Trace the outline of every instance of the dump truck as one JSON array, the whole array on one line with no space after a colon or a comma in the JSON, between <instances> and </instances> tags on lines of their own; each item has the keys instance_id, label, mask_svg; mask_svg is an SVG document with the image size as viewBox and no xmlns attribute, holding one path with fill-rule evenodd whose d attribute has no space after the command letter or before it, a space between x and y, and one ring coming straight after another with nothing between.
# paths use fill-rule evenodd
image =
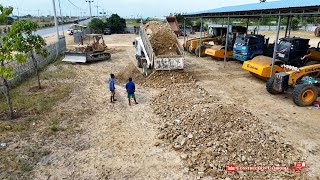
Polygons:
<instances>
[{"instance_id":1,"label":"dump truck","mask_svg":"<svg viewBox=\"0 0 320 180\"><path fill-rule=\"evenodd\" d=\"M264 53L265 41L265 37L262 35L258 35L252 34L248 35L244 34L245 35L240 35L236 38L235 43L233 47L233 59L239 60L240 61L244 61L249 60L258 55L262 55Z\"/></svg>"},{"instance_id":2,"label":"dump truck","mask_svg":"<svg viewBox=\"0 0 320 180\"><path fill-rule=\"evenodd\" d=\"M158 71L159 70L174 70L183 69L184 67L184 61L183 48L179 43L177 38L175 36L175 49L176 55L157 55L155 52L154 48L151 43L149 38L150 38L145 29L145 25L141 24L141 26L139 32L139 37L137 37L133 43L135 47L135 54L137 62L138 67L143 69L142 70L144 75L146 76L150 75L153 71L154 70ZM173 33L173 30L172 32L169 33ZM166 23L165 26L167 26Z\"/></svg>"},{"instance_id":3,"label":"dump truck","mask_svg":"<svg viewBox=\"0 0 320 180\"><path fill-rule=\"evenodd\" d=\"M170 26L173 32L178 36L182 35L181 34L181 31L178 24L177 20L175 16L167 16L166 19L167 22Z\"/></svg>"},{"instance_id":4,"label":"dump truck","mask_svg":"<svg viewBox=\"0 0 320 180\"><path fill-rule=\"evenodd\" d=\"M111 55L110 53L106 51L107 47L104 42L103 37L101 34L88 34L87 36L89 39L89 44L85 45L81 43L77 45L75 45L69 46L70 49L64 53L64 58L62 61L66 62L83 63L91 62L96 61L100 61L107 60L111 59ZM93 39L93 41L91 44L91 39Z\"/></svg>"},{"instance_id":5,"label":"dump truck","mask_svg":"<svg viewBox=\"0 0 320 180\"><path fill-rule=\"evenodd\" d=\"M284 72L286 69L281 65L288 65L296 67L301 67L310 65L315 64L319 64L320 62L319 43L317 48L310 48L309 41L311 39L307 39L296 37L288 37L286 38L281 38L276 51L276 57L274 69L273 73ZM267 80L271 77L270 72L271 72L272 58L265 56L257 56L251 60L249 60L244 62L242 68L248 71L253 75L259 78Z\"/></svg>"}]
</instances>

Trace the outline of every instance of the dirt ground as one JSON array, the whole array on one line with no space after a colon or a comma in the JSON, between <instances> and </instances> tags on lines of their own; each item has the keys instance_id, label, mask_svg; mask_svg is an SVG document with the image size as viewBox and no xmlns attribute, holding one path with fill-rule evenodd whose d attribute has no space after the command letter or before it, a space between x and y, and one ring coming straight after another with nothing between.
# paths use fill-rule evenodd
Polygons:
<instances>
[{"instance_id":1,"label":"dirt ground","mask_svg":"<svg viewBox=\"0 0 320 180\"><path fill-rule=\"evenodd\" d=\"M46 83L58 82L71 84L72 91L69 97L57 103L52 111L45 113L44 118L57 118L59 127L67 129L49 138L44 138L37 133L42 129L40 125L36 131L30 132L30 138L21 140L17 138L8 143L7 150L22 147L29 142L37 142L41 148L51 150L35 164L28 177L35 179L48 179L52 180L59 179L194 179L199 178L198 173L190 173L183 160L184 158L179 151L174 151L159 139L159 130L163 124L164 118L154 111L151 105L156 97L165 92L167 88L164 81L160 87L145 87L137 84L136 98L140 104L129 106L127 100L123 81L116 81L116 94L117 102L113 104L109 103L108 79L110 73L119 74L131 63L135 63L134 50L132 45L135 35L124 35L104 36L106 44L111 48L112 60L84 65L80 64L60 64L61 68L75 72L74 77L62 79L48 79ZM292 145L301 152L301 160L305 160L308 166L306 179L314 179L320 175L320 144L319 125L320 110L297 107L293 102L289 94L274 96L267 93L264 82L253 77L248 73L241 70L241 63L234 61L228 61L224 69L223 62L209 58L197 58L191 55L186 55L185 66L185 72L190 74L197 82L189 80L191 84L195 84L210 95L203 96L217 97L222 104L234 104L238 107L244 109L280 133L281 138ZM56 65L50 65L45 71L60 72ZM169 96L179 97L181 94L174 93ZM216 177L204 177L208 179L216 179ZM184 82L177 81L178 86ZM72 132L67 131L70 126Z\"/></svg>"}]
</instances>

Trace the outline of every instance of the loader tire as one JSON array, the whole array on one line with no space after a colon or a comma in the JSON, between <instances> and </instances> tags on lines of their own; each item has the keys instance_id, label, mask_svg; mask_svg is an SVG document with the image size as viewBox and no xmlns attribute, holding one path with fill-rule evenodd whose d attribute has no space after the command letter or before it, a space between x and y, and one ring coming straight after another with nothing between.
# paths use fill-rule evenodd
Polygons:
<instances>
[{"instance_id":1,"label":"loader tire","mask_svg":"<svg viewBox=\"0 0 320 180\"><path fill-rule=\"evenodd\" d=\"M302 107L307 106L311 106L313 103L318 97L319 92L317 87L311 84L298 84L294 89L292 94L294 103L297 105Z\"/></svg>"},{"instance_id":2,"label":"loader tire","mask_svg":"<svg viewBox=\"0 0 320 180\"><path fill-rule=\"evenodd\" d=\"M202 46L204 45L200 46L199 46L195 49L195 53L198 58L199 56L200 53L200 58L201 57L205 57L206 56L205 53L206 46ZM200 51L200 47L201 47L201 53Z\"/></svg>"},{"instance_id":3,"label":"loader tire","mask_svg":"<svg viewBox=\"0 0 320 180\"><path fill-rule=\"evenodd\" d=\"M273 85L275 80L275 76L270 77L267 81L266 86L267 91L271 94L276 95L277 94L281 94L282 92L275 91L273 88Z\"/></svg>"}]
</instances>

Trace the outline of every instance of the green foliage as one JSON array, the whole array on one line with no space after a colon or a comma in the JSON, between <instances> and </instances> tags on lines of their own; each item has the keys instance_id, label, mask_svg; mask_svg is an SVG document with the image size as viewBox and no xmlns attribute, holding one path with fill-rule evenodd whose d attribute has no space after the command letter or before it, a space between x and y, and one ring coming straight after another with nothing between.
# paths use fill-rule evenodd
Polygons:
<instances>
[{"instance_id":1,"label":"green foliage","mask_svg":"<svg viewBox=\"0 0 320 180\"><path fill-rule=\"evenodd\" d=\"M120 16L116 14L112 14L111 16L104 21L100 19L96 18L92 19L88 26L93 30L98 33L102 33L105 28L110 28L113 34L114 33L120 33L124 31L126 27L126 21L125 19L120 17Z\"/></svg>"},{"instance_id":2,"label":"green foliage","mask_svg":"<svg viewBox=\"0 0 320 180\"><path fill-rule=\"evenodd\" d=\"M109 27L111 29L112 33L120 33L124 31L126 27L126 21L125 19L120 17L120 16L116 14L112 14L106 21L106 27Z\"/></svg>"},{"instance_id":3,"label":"green foliage","mask_svg":"<svg viewBox=\"0 0 320 180\"><path fill-rule=\"evenodd\" d=\"M17 53L13 54L14 48L13 42L15 42L7 35L5 35L1 37L1 41L2 43L0 49L0 76L5 79L8 79L14 77L16 74L12 67L7 65L8 62L16 60L19 63L23 63L25 62L27 58L23 54L19 53ZM7 16L8 16L12 13L13 9L12 7L7 7L7 8L0 5L0 12L1 10L0 18L0 22L2 22L6 20Z\"/></svg>"},{"instance_id":4,"label":"green foliage","mask_svg":"<svg viewBox=\"0 0 320 180\"><path fill-rule=\"evenodd\" d=\"M184 23L184 18L182 14L180 13L175 13L174 15L176 18L179 24L183 25ZM186 27L189 27L193 25L193 24L190 18L186 18L185 21Z\"/></svg>"},{"instance_id":5,"label":"green foliage","mask_svg":"<svg viewBox=\"0 0 320 180\"><path fill-rule=\"evenodd\" d=\"M93 18L95 19L92 19L90 23L88 25L93 31L97 32L102 33L105 27L106 27L106 23L102 20L97 18Z\"/></svg>"},{"instance_id":6,"label":"green foliage","mask_svg":"<svg viewBox=\"0 0 320 180\"><path fill-rule=\"evenodd\" d=\"M295 17L292 19L292 25L291 26L292 30L298 30L299 26L299 19Z\"/></svg>"},{"instance_id":7,"label":"green foliage","mask_svg":"<svg viewBox=\"0 0 320 180\"><path fill-rule=\"evenodd\" d=\"M27 56L30 52L34 50L37 54L46 57L48 54L47 50L44 48L46 45L45 41L41 36L33 34L33 32L37 30L38 26L37 23L30 21L26 20L22 20L20 21L15 21L12 26L9 34L12 39L14 45L14 49L21 53L23 53Z\"/></svg>"},{"instance_id":8,"label":"green foliage","mask_svg":"<svg viewBox=\"0 0 320 180\"><path fill-rule=\"evenodd\" d=\"M8 7L3 7L1 4L0 6L0 10L1 12L0 17L0 21L1 23L5 21L8 16L12 13L13 9L14 8L10 6Z\"/></svg>"}]
</instances>

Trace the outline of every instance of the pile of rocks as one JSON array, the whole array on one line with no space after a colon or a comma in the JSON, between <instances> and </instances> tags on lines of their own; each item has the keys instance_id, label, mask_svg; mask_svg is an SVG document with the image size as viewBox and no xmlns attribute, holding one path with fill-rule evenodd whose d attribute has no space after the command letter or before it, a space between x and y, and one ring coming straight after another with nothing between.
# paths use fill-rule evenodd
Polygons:
<instances>
[{"instance_id":1,"label":"pile of rocks","mask_svg":"<svg viewBox=\"0 0 320 180\"><path fill-rule=\"evenodd\" d=\"M288 171L238 171L235 173L227 173L225 170L226 165L231 164L238 166L288 166L297 161L302 160L298 151L290 144L284 142L282 137L278 133L262 122L250 112L240 108L235 104L224 105L219 102L219 98L210 96L204 89L192 83L187 83L183 84L173 84L169 86L159 95L153 100L152 105L155 113L163 117L164 121L161 126L158 138L162 140L155 145L167 146L177 151L181 152L181 157L184 161L190 172L195 172L199 177L210 176L217 178L234 178L257 179L274 178L279 179L305 176L305 174L295 173Z\"/></svg>"},{"instance_id":2,"label":"pile of rocks","mask_svg":"<svg viewBox=\"0 0 320 180\"><path fill-rule=\"evenodd\" d=\"M149 39L155 54L158 56L159 55L167 55L165 56L177 55L177 50L176 52L177 47L177 43L176 36L171 29L166 23L158 21L149 21L145 26L146 33Z\"/></svg>"}]
</instances>

